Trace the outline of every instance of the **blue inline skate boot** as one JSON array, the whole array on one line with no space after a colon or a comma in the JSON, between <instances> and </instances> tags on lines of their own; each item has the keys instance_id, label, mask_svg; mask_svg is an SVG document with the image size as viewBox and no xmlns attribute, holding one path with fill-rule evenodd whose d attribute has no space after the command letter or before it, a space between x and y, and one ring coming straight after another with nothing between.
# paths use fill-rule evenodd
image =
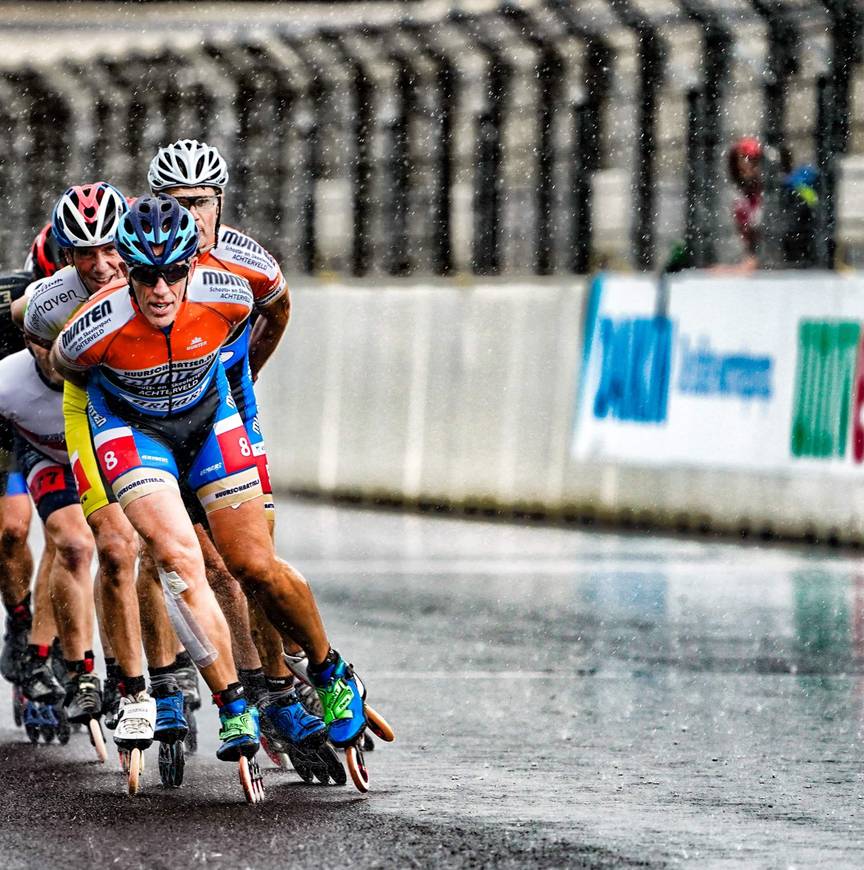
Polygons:
<instances>
[{"instance_id":1,"label":"blue inline skate boot","mask_svg":"<svg viewBox=\"0 0 864 870\"><path fill-rule=\"evenodd\" d=\"M362 683L356 676L351 665L345 662L336 651L331 650L324 662L317 669L310 664L308 674L311 683L316 689L324 713L323 720L327 728L330 741L337 747L345 747L355 744L366 726L364 707L365 690Z\"/></svg>"},{"instance_id":2,"label":"blue inline skate boot","mask_svg":"<svg viewBox=\"0 0 864 870\"><path fill-rule=\"evenodd\" d=\"M224 761L237 761L242 757L251 758L257 753L260 743L259 711L256 707L248 705L245 698L241 697L223 705L219 710L220 726L219 737L223 744L217 749L217 758Z\"/></svg>"},{"instance_id":3,"label":"blue inline skate boot","mask_svg":"<svg viewBox=\"0 0 864 870\"><path fill-rule=\"evenodd\" d=\"M293 766L302 779L308 783L316 779L324 785L332 779L335 784L342 785L347 781L345 771L327 737L327 729L322 719L312 715L306 710L296 692L291 693L266 706L263 711L262 728L268 723L283 744Z\"/></svg>"},{"instance_id":4,"label":"blue inline skate boot","mask_svg":"<svg viewBox=\"0 0 864 870\"><path fill-rule=\"evenodd\" d=\"M307 671L310 682L316 688L324 713L324 722L328 726L329 738L334 745L345 749L345 758L347 767L355 786L362 792L368 791L370 782L363 749L365 730L368 725L378 737L388 742L395 738L394 732L388 723L365 703L366 693L365 687L353 670L353 666L345 662L337 652L331 649L322 664L316 667L310 664Z\"/></svg>"},{"instance_id":5,"label":"blue inline skate boot","mask_svg":"<svg viewBox=\"0 0 864 870\"><path fill-rule=\"evenodd\" d=\"M184 740L188 731L188 724L184 714L185 700L183 692L175 683L172 691L159 690L159 694L155 697L156 713L154 737L159 743L159 773L162 784L167 788L178 788L182 785L185 767Z\"/></svg>"},{"instance_id":6,"label":"blue inline skate boot","mask_svg":"<svg viewBox=\"0 0 864 870\"><path fill-rule=\"evenodd\" d=\"M184 740L188 730L188 725L184 712L184 696L182 691L178 688L176 692L170 693L163 696L156 696L156 716L154 734L154 739L160 742L171 743Z\"/></svg>"}]
</instances>

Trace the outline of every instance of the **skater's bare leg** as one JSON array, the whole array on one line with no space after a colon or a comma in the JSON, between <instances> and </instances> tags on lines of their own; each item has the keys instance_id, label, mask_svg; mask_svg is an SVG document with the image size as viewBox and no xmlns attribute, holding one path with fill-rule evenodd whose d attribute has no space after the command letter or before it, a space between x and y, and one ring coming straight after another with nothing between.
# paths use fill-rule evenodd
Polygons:
<instances>
[{"instance_id":1,"label":"skater's bare leg","mask_svg":"<svg viewBox=\"0 0 864 870\"><path fill-rule=\"evenodd\" d=\"M138 572L137 593L140 612L143 643L148 664L151 669L163 668L171 665L175 660L178 650L182 649L172 626L166 609L164 597L156 566L149 548L145 546L141 550Z\"/></svg>"},{"instance_id":2,"label":"skater's bare leg","mask_svg":"<svg viewBox=\"0 0 864 870\"><path fill-rule=\"evenodd\" d=\"M46 647L50 647L57 635L57 627L51 599L50 580L50 575L55 555L55 549L52 541L46 537L44 549L40 560L35 582L33 597L34 601L32 625L29 636L29 644Z\"/></svg>"},{"instance_id":3,"label":"skater's bare leg","mask_svg":"<svg viewBox=\"0 0 864 870\"><path fill-rule=\"evenodd\" d=\"M56 551L49 577L51 596L58 632L64 657L68 661L83 661L85 654L92 646L94 605L93 600L93 588L90 571L94 548L93 538L78 504L54 510L45 523L46 536L50 538Z\"/></svg>"},{"instance_id":4,"label":"skater's bare leg","mask_svg":"<svg viewBox=\"0 0 864 870\"><path fill-rule=\"evenodd\" d=\"M33 556L27 541L32 514L32 510L29 494L0 496L0 595L7 609L11 609L22 602L30 590L34 564Z\"/></svg>"},{"instance_id":5,"label":"skater's bare leg","mask_svg":"<svg viewBox=\"0 0 864 870\"><path fill-rule=\"evenodd\" d=\"M320 663L325 659L330 647L314 598L306 580L288 564L276 557L263 508L263 498L259 498L234 507L213 511L208 518L214 541L231 573L237 578L248 595L253 596L266 612L269 620L283 637L292 638L299 642L313 663Z\"/></svg>"},{"instance_id":6,"label":"skater's bare leg","mask_svg":"<svg viewBox=\"0 0 864 870\"><path fill-rule=\"evenodd\" d=\"M215 653L216 658L212 663L201 668L201 673L212 692L220 692L237 680L227 623L206 580L203 558L195 533L178 491L168 489L150 493L131 502L125 508L126 515L151 550L155 563L168 573L177 575L178 588L182 587L179 596L196 624L196 629L207 641Z\"/></svg>"},{"instance_id":7,"label":"skater's bare leg","mask_svg":"<svg viewBox=\"0 0 864 870\"><path fill-rule=\"evenodd\" d=\"M106 660L114 660L114 654L108 637L104 629L104 610L102 604L102 584L100 575L101 573L98 569L94 586L94 599L96 614L97 627L99 634L104 656Z\"/></svg>"},{"instance_id":8,"label":"skater's bare leg","mask_svg":"<svg viewBox=\"0 0 864 870\"><path fill-rule=\"evenodd\" d=\"M95 541L99 564L96 582L96 601L100 630L104 640L106 657L115 659L124 676L135 677L142 675L141 633L134 574L137 551L137 536L117 503L111 503L93 512L88 519Z\"/></svg>"},{"instance_id":9,"label":"skater's bare leg","mask_svg":"<svg viewBox=\"0 0 864 870\"><path fill-rule=\"evenodd\" d=\"M269 677L289 677L291 673L286 664L283 655L285 645L282 636L266 617L260 605L256 599L250 598L248 603L250 622L253 637L259 652L264 673ZM296 647L302 654L302 649L292 642L292 647Z\"/></svg>"},{"instance_id":10,"label":"skater's bare leg","mask_svg":"<svg viewBox=\"0 0 864 870\"><path fill-rule=\"evenodd\" d=\"M251 671L261 668L262 662L250 628L250 615L245 594L237 581L228 570L204 527L197 523L195 530L203 555L207 579L226 618L231 634L232 648L238 669Z\"/></svg>"}]
</instances>

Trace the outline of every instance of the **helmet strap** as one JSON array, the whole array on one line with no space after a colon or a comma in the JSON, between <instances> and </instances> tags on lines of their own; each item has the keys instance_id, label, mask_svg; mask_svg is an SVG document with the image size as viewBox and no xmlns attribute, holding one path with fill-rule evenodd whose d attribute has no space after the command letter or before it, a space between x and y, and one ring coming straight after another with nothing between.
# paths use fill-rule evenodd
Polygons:
<instances>
[{"instance_id":1,"label":"helmet strap","mask_svg":"<svg viewBox=\"0 0 864 870\"><path fill-rule=\"evenodd\" d=\"M218 197L218 207L217 216L215 224L215 235L213 247L216 247L218 244L220 228L221 228L223 201L223 195L220 190Z\"/></svg>"}]
</instances>

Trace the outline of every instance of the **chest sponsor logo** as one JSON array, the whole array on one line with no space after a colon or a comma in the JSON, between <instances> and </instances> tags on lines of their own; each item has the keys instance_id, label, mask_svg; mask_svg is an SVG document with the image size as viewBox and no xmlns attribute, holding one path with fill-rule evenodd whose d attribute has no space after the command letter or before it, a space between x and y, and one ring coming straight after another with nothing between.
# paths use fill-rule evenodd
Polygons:
<instances>
[{"instance_id":1,"label":"chest sponsor logo","mask_svg":"<svg viewBox=\"0 0 864 870\"><path fill-rule=\"evenodd\" d=\"M188 391L200 389L202 384L207 382L217 355L215 351L205 356L191 360L175 360L170 364L166 362L157 366L142 370L129 370L105 367L102 372L110 382L122 390L144 399L173 396L175 399Z\"/></svg>"}]
</instances>

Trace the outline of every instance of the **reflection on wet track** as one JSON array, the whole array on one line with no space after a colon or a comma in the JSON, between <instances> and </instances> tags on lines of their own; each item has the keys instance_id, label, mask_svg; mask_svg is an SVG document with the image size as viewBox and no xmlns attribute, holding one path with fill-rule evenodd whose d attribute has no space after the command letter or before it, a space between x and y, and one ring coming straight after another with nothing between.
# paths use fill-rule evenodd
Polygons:
<instances>
[{"instance_id":1,"label":"reflection on wet track","mask_svg":"<svg viewBox=\"0 0 864 870\"><path fill-rule=\"evenodd\" d=\"M864 702L864 563L833 551L749 546L361 511L286 500L279 505L278 549L311 579L332 638L368 682L371 702L394 723L398 740L369 756L374 791L363 801L348 789L311 788L269 767L265 774L270 797L258 818L256 836L273 844L251 866L280 866L280 842L294 842L286 818L316 838L362 838L357 850L344 852L356 866L408 863L460 866L475 861L506 866L659 866L854 867L864 865L860 735ZM244 811L229 773L213 759L216 717L209 708L202 717L202 751L190 766L189 783L178 793L144 790L150 813L181 813L207 863L228 867L248 857L225 843L224 826ZM55 792L58 802L86 793L85 814L94 831L129 820L139 809L120 794L119 774L68 762L88 755L73 739ZM1 740L7 771L37 768L49 777L62 751L49 747L32 756L5 707ZM22 784L7 795L0 809L4 819L12 801L39 814L31 790ZM195 862L183 827L166 833L178 861ZM25 845L13 824L0 826L0 858ZM293 850L296 866L321 866L320 853Z\"/></svg>"}]
</instances>

